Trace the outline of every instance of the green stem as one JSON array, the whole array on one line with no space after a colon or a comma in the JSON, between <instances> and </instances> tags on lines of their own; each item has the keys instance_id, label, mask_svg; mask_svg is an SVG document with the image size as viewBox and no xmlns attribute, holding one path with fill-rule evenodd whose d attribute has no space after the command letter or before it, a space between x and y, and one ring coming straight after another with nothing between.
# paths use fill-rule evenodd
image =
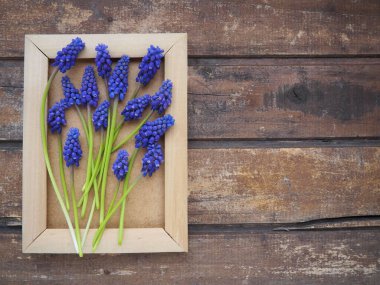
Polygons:
<instances>
[{"instance_id":1,"label":"green stem","mask_svg":"<svg viewBox=\"0 0 380 285\"><path fill-rule=\"evenodd\" d=\"M117 146L112 149L112 152L114 152L118 150L119 149L134 136L137 134L137 133L141 128L149 119L152 115L154 111L152 109L147 115L136 128L123 139Z\"/></svg>"},{"instance_id":2,"label":"green stem","mask_svg":"<svg viewBox=\"0 0 380 285\"><path fill-rule=\"evenodd\" d=\"M47 142L46 127L46 107L48 94L50 89L51 83L55 77L58 71L57 67L51 75L46 85L44 92L42 96L40 111L40 127L42 144L44 157L45 162L48 173L50 179L55 193L58 201L62 210L66 221L68 225L70 234L72 238L76 252L78 252L78 243L76 239L72 223L64 202L60 194L52 169L48 152Z\"/></svg>"},{"instance_id":3,"label":"green stem","mask_svg":"<svg viewBox=\"0 0 380 285\"><path fill-rule=\"evenodd\" d=\"M120 186L120 180L118 180L116 190L115 189L113 197L109 206L109 208L106 215L109 213L110 209L112 209L113 206L117 196L119 192Z\"/></svg>"},{"instance_id":4,"label":"green stem","mask_svg":"<svg viewBox=\"0 0 380 285\"><path fill-rule=\"evenodd\" d=\"M138 94L138 93L140 90L142 86L141 82L140 84L139 82L135 90L134 89L134 94L133 92L132 96L130 100L135 99Z\"/></svg>"},{"instance_id":5,"label":"green stem","mask_svg":"<svg viewBox=\"0 0 380 285\"><path fill-rule=\"evenodd\" d=\"M95 208L96 202L95 204L96 200L95 202L95 197L94 197L90 213L85 230L82 240L82 248L83 248L86 241L86 240L91 223L93 216Z\"/></svg>"},{"instance_id":6,"label":"green stem","mask_svg":"<svg viewBox=\"0 0 380 285\"><path fill-rule=\"evenodd\" d=\"M123 118L118 124L116 128L114 137L113 142L113 144L116 142L117 138L122 127L124 123L124 122Z\"/></svg>"},{"instance_id":7,"label":"green stem","mask_svg":"<svg viewBox=\"0 0 380 285\"><path fill-rule=\"evenodd\" d=\"M105 155L105 160L103 160L104 165L102 181L101 187L101 196L100 215L100 222L102 222L104 218L105 194L107 179L107 174L109 166L110 158L111 154L114 131L114 130L116 119L117 110L118 102L118 98L117 96L114 100L113 108L112 113L112 117L110 129L109 134Z\"/></svg>"},{"instance_id":8,"label":"green stem","mask_svg":"<svg viewBox=\"0 0 380 285\"><path fill-rule=\"evenodd\" d=\"M74 215L75 227L76 239L78 242L78 246L79 256L83 258L83 254L81 244L81 235L79 225L78 213L77 210L75 193L74 180L74 166L71 166L71 190L72 204Z\"/></svg>"},{"instance_id":9,"label":"green stem","mask_svg":"<svg viewBox=\"0 0 380 285\"><path fill-rule=\"evenodd\" d=\"M67 190L67 186L64 169L63 156L62 138L62 134L60 133L58 137L59 156L59 160L60 174L61 182L65 199L66 205L67 210L70 210L70 203Z\"/></svg>"},{"instance_id":10,"label":"green stem","mask_svg":"<svg viewBox=\"0 0 380 285\"><path fill-rule=\"evenodd\" d=\"M92 161L93 153L93 133L92 126L91 113L90 106L88 103L87 108L87 129L89 137L88 140L88 153L87 168L87 172L85 185L88 185L91 178L91 174L94 172L95 168ZM82 219L85 216L87 203L88 201L88 194L86 194L84 199L81 214Z\"/></svg>"},{"instance_id":11,"label":"green stem","mask_svg":"<svg viewBox=\"0 0 380 285\"><path fill-rule=\"evenodd\" d=\"M130 178L135 160L140 149L141 148L136 149L136 147L129 161L128 170L128 171L123 187L123 193L125 193L128 189ZM122 203L122 205L120 211L119 225L118 240L118 244L121 245L122 243L123 238L124 234L124 222L125 212L126 198Z\"/></svg>"},{"instance_id":12,"label":"green stem","mask_svg":"<svg viewBox=\"0 0 380 285\"><path fill-rule=\"evenodd\" d=\"M101 140L100 145L95 164L95 168L93 172L90 180L89 183L84 185L82 189L83 193L84 192L81 198L78 203L78 206L81 206L83 202L84 198L89 192L91 188L92 184L94 184L95 193L96 197L96 206L98 210L99 208L99 196L98 189L97 176L101 168L101 164L100 164L102 156L104 149L104 132L102 128L101 133Z\"/></svg>"},{"instance_id":13,"label":"green stem","mask_svg":"<svg viewBox=\"0 0 380 285\"><path fill-rule=\"evenodd\" d=\"M112 216L117 210L130 192L142 177L141 173L135 180L129 188L125 191L120 199L116 204L108 213L99 227L95 234L93 242L93 251L95 251L99 244L102 235L108 222Z\"/></svg>"},{"instance_id":14,"label":"green stem","mask_svg":"<svg viewBox=\"0 0 380 285\"><path fill-rule=\"evenodd\" d=\"M84 130L87 142L88 144L89 142L89 137L88 128L85 120L81 111L78 106L79 105L74 104L75 107L79 116L82 126Z\"/></svg>"}]
</instances>

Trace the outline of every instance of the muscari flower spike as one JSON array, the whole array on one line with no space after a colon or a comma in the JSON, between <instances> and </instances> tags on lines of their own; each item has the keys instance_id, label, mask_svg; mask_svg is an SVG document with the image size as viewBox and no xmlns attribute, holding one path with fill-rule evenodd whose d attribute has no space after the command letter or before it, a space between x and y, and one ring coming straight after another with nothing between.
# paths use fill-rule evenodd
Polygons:
<instances>
[{"instance_id":1,"label":"muscari flower spike","mask_svg":"<svg viewBox=\"0 0 380 285\"><path fill-rule=\"evenodd\" d=\"M82 151L79 139L79 134L80 136L79 130L76 128L70 128L68 134L67 133L67 138L64 146L63 155L66 162L66 166L69 167L73 165L79 166L79 162L82 156Z\"/></svg>"},{"instance_id":2,"label":"muscari flower spike","mask_svg":"<svg viewBox=\"0 0 380 285\"><path fill-rule=\"evenodd\" d=\"M112 66L112 61L108 50L108 46L104 44L98 44L95 49L97 53L96 56L95 61L97 68L97 69L99 76L105 79L109 77L111 73L112 69L111 64Z\"/></svg>"},{"instance_id":3,"label":"muscari flower spike","mask_svg":"<svg viewBox=\"0 0 380 285\"><path fill-rule=\"evenodd\" d=\"M124 109L121 113L124 117L124 121L128 121L135 120L141 118L144 111L150 103L151 99L150 95L146 94L146 95L131 100L127 102L127 104Z\"/></svg>"},{"instance_id":4,"label":"muscari flower spike","mask_svg":"<svg viewBox=\"0 0 380 285\"><path fill-rule=\"evenodd\" d=\"M164 50L163 50L157 46L158 47L154 47L152 44L148 49L148 50L147 54L143 57L142 61L139 65L140 70L136 78L136 82L138 82L145 86L147 85L154 76L160 67L161 63L161 59L162 59L164 55L163 54Z\"/></svg>"},{"instance_id":5,"label":"muscari flower spike","mask_svg":"<svg viewBox=\"0 0 380 285\"><path fill-rule=\"evenodd\" d=\"M78 89L75 88L70 79L68 76L63 76L61 80L62 88L65 99L65 100L67 107L70 107L74 105L81 105L82 101L81 102L81 97L79 93Z\"/></svg>"},{"instance_id":6,"label":"muscari flower spike","mask_svg":"<svg viewBox=\"0 0 380 285\"><path fill-rule=\"evenodd\" d=\"M150 177L157 170L158 170L160 166L163 162L164 161L162 148L160 144L153 144L148 146L147 151L142 160L142 169L141 171L143 176L149 175Z\"/></svg>"},{"instance_id":7,"label":"muscari flower spike","mask_svg":"<svg viewBox=\"0 0 380 285\"><path fill-rule=\"evenodd\" d=\"M119 181L123 180L125 178L128 171L128 152L125 150L120 150L117 155L117 157L112 167L114 174Z\"/></svg>"},{"instance_id":8,"label":"muscari flower spike","mask_svg":"<svg viewBox=\"0 0 380 285\"><path fill-rule=\"evenodd\" d=\"M97 131L102 128L105 129L107 128L108 124L108 110L110 106L110 104L108 100L105 100L100 104L94 112L93 117L93 122L95 130L96 131Z\"/></svg>"},{"instance_id":9,"label":"muscari flower spike","mask_svg":"<svg viewBox=\"0 0 380 285\"><path fill-rule=\"evenodd\" d=\"M64 73L72 67L74 66L79 53L84 49L85 45L85 43L78 37L74 39L73 39L70 44L69 44L60 51L58 52L54 62L53 62L52 66L57 66L59 70L63 73Z\"/></svg>"},{"instance_id":10,"label":"muscari flower spike","mask_svg":"<svg viewBox=\"0 0 380 285\"><path fill-rule=\"evenodd\" d=\"M93 67L89 65L85 69L82 79L81 90L81 100L83 105L87 105L88 104L93 107L96 107L98 104L99 96L99 92L97 83Z\"/></svg>"},{"instance_id":11,"label":"muscari flower spike","mask_svg":"<svg viewBox=\"0 0 380 285\"><path fill-rule=\"evenodd\" d=\"M135 147L138 148L143 147L147 147L152 144L156 144L169 128L174 125L175 120L172 116L168 114L153 121L149 121L142 126L139 132L135 137Z\"/></svg>"},{"instance_id":12,"label":"muscari flower spike","mask_svg":"<svg viewBox=\"0 0 380 285\"><path fill-rule=\"evenodd\" d=\"M120 59L117 63L110 77L108 84L109 93L109 97L113 99L116 96L118 96L121 102L124 98L128 88L128 77L129 61L129 57L124 55Z\"/></svg>"},{"instance_id":13,"label":"muscari flower spike","mask_svg":"<svg viewBox=\"0 0 380 285\"><path fill-rule=\"evenodd\" d=\"M48 114L47 121L49 126L52 133L56 133L61 134L62 130L62 127L66 125L66 121L65 114L66 104L64 99L60 100L62 101L57 102L49 109Z\"/></svg>"},{"instance_id":14,"label":"muscari flower spike","mask_svg":"<svg viewBox=\"0 0 380 285\"><path fill-rule=\"evenodd\" d=\"M160 88L158 92L157 92L152 96L151 105L151 109L156 111L160 114L163 114L168 107L170 106L172 97L172 91L173 83L169 80L164 80Z\"/></svg>"}]
</instances>

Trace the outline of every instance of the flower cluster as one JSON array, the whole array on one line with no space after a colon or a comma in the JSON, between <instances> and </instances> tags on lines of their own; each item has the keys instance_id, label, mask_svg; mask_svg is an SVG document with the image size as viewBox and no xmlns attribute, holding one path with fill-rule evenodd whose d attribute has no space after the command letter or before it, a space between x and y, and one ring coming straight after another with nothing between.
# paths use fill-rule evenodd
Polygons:
<instances>
[{"instance_id":1,"label":"flower cluster","mask_svg":"<svg viewBox=\"0 0 380 285\"><path fill-rule=\"evenodd\" d=\"M172 89L173 85L171 81L169 80L165 80L160 87L158 92L157 92L152 96L151 109L156 111L160 114L163 114L167 108L168 108L171 103L172 95Z\"/></svg>"},{"instance_id":2,"label":"flower cluster","mask_svg":"<svg viewBox=\"0 0 380 285\"><path fill-rule=\"evenodd\" d=\"M79 140L79 136L80 134L78 129L76 128L70 128L68 133L63 152L63 155L66 162L66 166L69 167L73 165L79 166L79 162L82 156L82 151L81 146Z\"/></svg>"},{"instance_id":3,"label":"flower cluster","mask_svg":"<svg viewBox=\"0 0 380 285\"><path fill-rule=\"evenodd\" d=\"M85 178L80 199L76 202L75 185L75 166L79 167L83 155L80 139L80 132L78 128L70 128L62 150L62 135L58 137L59 172L62 189L58 187L53 172L49 171L49 175L55 192L60 202L60 206L64 212L70 233L79 256L83 256L82 248L85 243L89 228L87 227L82 237L77 207L81 207L80 213L82 218L86 216L89 196L93 188L94 192L91 211L88 215L87 225L92 224L95 207L99 210L99 217L100 223L92 242L92 250L95 251L98 246L108 222L117 209L121 208L120 215L118 240L120 245L123 239L125 199L129 193L142 176L152 176L164 162L163 148L160 144L161 139L169 128L175 124L174 118L169 114L163 115L172 102L172 95L173 83L169 80L163 81L158 91L152 96L147 94L137 98L139 91L151 81L161 66L165 51L157 46L150 45L139 66L139 71L136 78L137 86L121 113L123 119L120 123L118 119L118 100L122 101L127 94L130 57L126 55L121 56L114 67L107 45L100 43L95 48L96 53L95 64L85 67L80 88L76 88L70 78L66 74L61 75L61 84L64 97L61 101L57 102L47 111L46 107L48 100L50 84L60 71L64 73L74 66L79 54L86 46L80 38L76 38L58 53L52 65L56 67L50 77L42 97L41 105L40 124L43 151L47 168L51 165L48 148L45 122L52 133L62 134L66 121L66 109L74 106L80 119L87 143L88 150L86 154L87 165ZM107 205L107 199L109 172L110 167L118 182L111 204ZM129 181L139 148L144 148L141 169L138 177ZM149 113L137 124L130 124L134 128L124 138L119 139L119 134L123 134L122 128L125 121L131 121L141 119L144 112ZM121 148L132 138L135 138L135 147L131 160L126 149L120 150L112 165L113 153ZM103 79L109 98L100 103L100 91L98 87L97 76ZM72 197L71 204L68 196L64 163L71 171L70 182ZM87 106L87 123L84 118L80 106ZM75 224L75 233L69 212L69 208L74 209L73 213ZM117 201L121 181L123 189L122 197ZM148 122L151 116L157 113L161 117ZM61 202L61 189L64 194L65 202ZM99 135L94 135L94 130L103 132ZM91 106L95 109L91 118ZM82 164L81 171L85 169Z\"/></svg>"},{"instance_id":4,"label":"flower cluster","mask_svg":"<svg viewBox=\"0 0 380 285\"><path fill-rule=\"evenodd\" d=\"M53 133L58 132L56 133L61 134L62 130L62 127L66 125L65 111L66 107L65 100L60 100L62 101L57 102L50 108L48 112L48 116L47 120L50 127L51 132Z\"/></svg>"},{"instance_id":5,"label":"flower cluster","mask_svg":"<svg viewBox=\"0 0 380 285\"><path fill-rule=\"evenodd\" d=\"M117 63L115 67L109 80L108 86L109 92L109 97L113 99L116 96L118 96L121 102L124 98L128 88L128 82L129 60L130 62L129 57L124 55L120 59Z\"/></svg>"},{"instance_id":6,"label":"flower cluster","mask_svg":"<svg viewBox=\"0 0 380 285\"><path fill-rule=\"evenodd\" d=\"M140 83L145 86L146 86L154 76L160 67L161 61L164 55L163 54L164 50L163 50L157 46L158 47L154 47L152 44L148 49L148 50L147 54L143 57L142 61L139 65L140 70L135 81Z\"/></svg>"},{"instance_id":7,"label":"flower cluster","mask_svg":"<svg viewBox=\"0 0 380 285\"><path fill-rule=\"evenodd\" d=\"M142 171L143 176L149 175L150 176L157 170L158 170L160 166L163 162L163 155L162 148L160 144L154 144L148 146L147 151L142 160L142 168L141 173Z\"/></svg>"},{"instance_id":8,"label":"flower cluster","mask_svg":"<svg viewBox=\"0 0 380 285\"><path fill-rule=\"evenodd\" d=\"M108 46L104 44L98 44L95 49L97 53L96 56L95 61L97 68L98 73L100 77L105 78L109 78L110 75L112 70L111 65L112 65L112 61L108 49L107 51Z\"/></svg>"},{"instance_id":9,"label":"flower cluster","mask_svg":"<svg viewBox=\"0 0 380 285\"><path fill-rule=\"evenodd\" d=\"M106 129L108 125L108 112L110 105L109 101L107 100L105 100L98 106L93 115L93 122L95 130L97 131L101 128Z\"/></svg>"},{"instance_id":10,"label":"flower cluster","mask_svg":"<svg viewBox=\"0 0 380 285\"><path fill-rule=\"evenodd\" d=\"M79 106L82 103L80 94L79 93L78 89L75 88L70 79L68 76L63 76L61 80L62 87L65 100L67 107L70 107L74 105L74 104Z\"/></svg>"},{"instance_id":11,"label":"flower cluster","mask_svg":"<svg viewBox=\"0 0 380 285\"><path fill-rule=\"evenodd\" d=\"M133 99L129 101L128 102L124 109L121 113L124 117L124 121L128 121L135 120L141 118L144 111L150 103L151 102L151 98L148 94L144 95L144 96Z\"/></svg>"},{"instance_id":12,"label":"flower cluster","mask_svg":"<svg viewBox=\"0 0 380 285\"><path fill-rule=\"evenodd\" d=\"M64 73L68 70L75 65L76 58L77 58L79 53L82 51L85 46L84 42L78 37L74 39L73 38L72 42L65 47L60 51L58 52L54 62L53 62L52 66L57 66L59 70L63 73Z\"/></svg>"},{"instance_id":13,"label":"flower cluster","mask_svg":"<svg viewBox=\"0 0 380 285\"><path fill-rule=\"evenodd\" d=\"M146 147L150 145L156 144L169 128L174 125L174 120L172 116L168 114L153 121L145 123L142 127L139 132L135 137L135 148Z\"/></svg>"},{"instance_id":14,"label":"flower cluster","mask_svg":"<svg viewBox=\"0 0 380 285\"><path fill-rule=\"evenodd\" d=\"M85 71L82 78L81 91L81 100L83 105L87 105L88 104L93 107L96 107L98 104L99 96L99 92L95 75L93 67L89 65L85 69Z\"/></svg>"},{"instance_id":15,"label":"flower cluster","mask_svg":"<svg viewBox=\"0 0 380 285\"><path fill-rule=\"evenodd\" d=\"M125 177L128 171L128 152L125 150L120 150L117 155L117 157L112 167L114 174L119 181L123 180Z\"/></svg>"}]
</instances>

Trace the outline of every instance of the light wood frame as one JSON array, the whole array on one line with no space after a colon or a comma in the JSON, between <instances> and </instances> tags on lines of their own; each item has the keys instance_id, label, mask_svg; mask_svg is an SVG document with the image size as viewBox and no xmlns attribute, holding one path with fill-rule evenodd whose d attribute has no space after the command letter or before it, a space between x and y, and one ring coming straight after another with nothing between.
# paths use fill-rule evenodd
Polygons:
<instances>
[{"instance_id":1,"label":"light wood frame","mask_svg":"<svg viewBox=\"0 0 380 285\"><path fill-rule=\"evenodd\" d=\"M99 43L107 43L111 51L111 56L117 58L124 54L134 57L143 57L150 44L157 45L164 49L165 55L165 78L170 78L173 82L173 101L169 111L176 120L176 125L165 137L165 228L127 228L124 237L123 246L117 246L117 239L118 229L107 229L102 238L113 242L101 242L96 253L134 253L157 252L188 252L187 191L187 39L187 33L169 33L167 34L132 34L58 35L25 35L24 97L23 166L23 194L22 245L24 253L76 253L68 229L47 229L47 188L48 178L43 156L41 139L39 129L40 102L48 77L49 59L56 57L56 52L66 45L74 38L78 36L85 42L86 48L80 53L79 58L95 58L95 46ZM84 253L92 253L89 241L84 249ZM90 229L87 240L92 240L95 230Z\"/></svg>"}]
</instances>

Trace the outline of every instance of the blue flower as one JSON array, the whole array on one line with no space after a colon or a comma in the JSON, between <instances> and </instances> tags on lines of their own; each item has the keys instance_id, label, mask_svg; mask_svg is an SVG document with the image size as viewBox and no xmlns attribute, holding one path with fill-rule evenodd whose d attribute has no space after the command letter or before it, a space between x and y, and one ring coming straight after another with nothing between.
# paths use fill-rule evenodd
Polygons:
<instances>
[{"instance_id":1,"label":"blue flower","mask_svg":"<svg viewBox=\"0 0 380 285\"><path fill-rule=\"evenodd\" d=\"M73 38L72 42L62 49L62 50L58 52L54 62L53 62L52 66L57 66L62 73L64 73L72 67L74 66L79 53L84 49L85 45L83 41L78 37L74 39Z\"/></svg>"},{"instance_id":2,"label":"blue flower","mask_svg":"<svg viewBox=\"0 0 380 285\"><path fill-rule=\"evenodd\" d=\"M66 166L69 167L73 165L79 166L79 162L82 156L82 151L79 139L80 134L78 129L76 128L70 128L68 134L67 133L67 138L64 146L63 155L66 162Z\"/></svg>"},{"instance_id":3,"label":"blue flower","mask_svg":"<svg viewBox=\"0 0 380 285\"><path fill-rule=\"evenodd\" d=\"M74 104L79 106L82 103L80 94L79 93L78 89L75 88L70 79L68 76L63 76L61 80L62 88L65 99L65 100L67 107L70 107L74 105Z\"/></svg>"},{"instance_id":4,"label":"blue flower","mask_svg":"<svg viewBox=\"0 0 380 285\"><path fill-rule=\"evenodd\" d=\"M96 79L93 67L89 65L85 69L85 71L82 78L81 91L81 100L83 105L87 105L88 104L93 107L97 107L99 98L99 93Z\"/></svg>"},{"instance_id":5,"label":"blue flower","mask_svg":"<svg viewBox=\"0 0 380 285\"><path fill-rule=\"evenodd\" d=\"M120 150L117 155L117 157L112 167L114 174L119 181L123 180L125 177L128 171L128 152L125 150Z\"/></svg>"},{"instance_id":6,"label":"blue flower","mask_svg":"<svg viewBox=\"0 0 380 285\"><path fill-rule=\"evenodd\" d=\"M144 96L133 99L129 101L128 102L124 109L121 113L124 117L124 121L128 121L135 120L141 118L144 111L149 104L150 104L151 98L148 94L144 95Z\"/></svg>"},{"instance_id":7,"label":"blue flower","mask_svg":"<svg viewBox=\"0 0 380 285\"><path fill-rule=\"evenodd\" d=\"M156 144L169 128L174 125L174 120L172 116L168 114L153 121L148 122L144 124L141 128L139 132L135 137L135 147L138 148L143 147L147 147L152 144Z\"/></svg>"},{"instance_id":8,"label":"blue flower","mask_svg":"<svg viewBox=\"0 0 380 285\"><path fill-rule=\"evenodd\" d=\"M146 86L154 76L160 67L161 61L164 55L163 54L164 50L163 50L157 46L158 47L154 47L152 44L148 49L148 50L147 54L143 57L142 61L139 65L140 70L136 78L136 82L140 82L142 85Z\"/></svg>"},{"instance_id":9,"label":"blue flower","mask_svg":"<svg viewBox=\"0 0 380 285\"><path fill-rule=\"evenodd\" d=\"M108 110L110 106L110 105L109 101L105 100L100 104L94 112L93 117L93 122L95 130L97 131L101 128L102 128L106 129L108 125Z\"/></svg>"},{"instance_id":10,"label":"blue flower","mask_svg":"<svg viewBox=\"0 0 380 285\"><path fill-rule=\"evenodd\" d=\"M64 99L58 102L57 102L49 109L48 114L48 119L47 117L48 124L52 133L56 133L61 134L62 130L62 127L66 125L65 111L66 107L65 101Z\"/></svg>"},{"instance_id":11,"label":"blue flower","mask_svg":"<svg viewBox=\"0 0 380 285\"><path fill-rule=\"evenodd\" d=\"M147 151L142 160L142 168L141 173L142 171L143 176L149 175L150 176L157 170L158 170L160 166L163 162L164 161L162 148L160 144L154 144L148 146Z\"/></svg>"},{"instance_id":12,"label":"blue flower","mask_svg":"<svg viewBox=\"0 0 380 285\"><path fill-rule=\"evenodd\" d=\"M113 71L108 83L109 95L109 97L113 99L116 96L118 96L121 102L124 98L128 88L128 77L129 61L129 57L124 55L120 59L117 63Z\"/></svg>"},{"instance_id":13,"label":"blue flower","mask_svg":"<svg viewBox=\"0 0 380 285\"><path fill-rule=\"evenodd\" d=\"M152 97L151 105L151 109L156 111L160 114L163 114L168 107L170 106L172 97L172 89L173 85L171 81L172 80L164 80L159 90L159 91L155 93Z\"/></svg>"},{"instance_id":14,"label":"blue flower","mask_svg":"<svg viewBox=\"0 0 380 285\"><path fill-rule=\"evenodd\" d=\"M97 52L95 60L96 65L99 76L106 79L110 76L112 69L111 64L112 66L112 61L108 49L107 51L108 46L104 44L98 44L95 49Z\"/></svg>"}]
</instances>

